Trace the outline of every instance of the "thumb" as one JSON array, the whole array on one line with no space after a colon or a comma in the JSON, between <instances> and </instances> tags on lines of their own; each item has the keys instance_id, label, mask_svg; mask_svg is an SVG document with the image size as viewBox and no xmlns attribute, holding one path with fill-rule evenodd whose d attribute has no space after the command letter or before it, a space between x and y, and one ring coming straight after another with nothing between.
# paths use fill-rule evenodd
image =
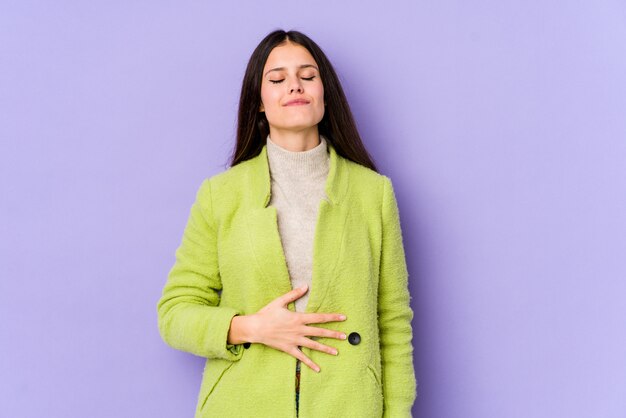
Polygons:
<instances>
[{"instance_id":1,"label":"thumb","mask_svg":"<svg viewBox=\"0 0 626 418\"><path fill-rule=\"evenodd\" d=\"M303 285L290 291L284 295L283 300L283 304L286 305L289 303L298 299L307 291L308 286L309 285L305 284Z\"/></svg>"}]
</instances>

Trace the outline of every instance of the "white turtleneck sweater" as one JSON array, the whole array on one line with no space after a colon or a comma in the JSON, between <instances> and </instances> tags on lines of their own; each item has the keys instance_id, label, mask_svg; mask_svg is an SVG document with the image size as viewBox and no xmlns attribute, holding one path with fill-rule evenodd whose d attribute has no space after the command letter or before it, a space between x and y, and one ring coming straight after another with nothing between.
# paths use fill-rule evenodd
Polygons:
<instances>
[{"instance_id":1,"label":"white turtleneck sweater","mask_svg":"<svg viewBox=\"0 0 626 418\"><path fill-rule=\"evenodd\" d=\"M278 227L293 289L299 287L306 283L309 289L305 295L295 301L295 307L297 312L304 312L306 307L311 289L313 257L313 243L319 206L321 199L326 198L325 189L326 180L330 167L330 159L326 139L320 134L320 142L316 147L306 151L296 152L285 149L273 142L268 134L267 141L267 152L270 170L271 182L271 197L269 204L277 208Z\"/></svg>"}]
</instances>

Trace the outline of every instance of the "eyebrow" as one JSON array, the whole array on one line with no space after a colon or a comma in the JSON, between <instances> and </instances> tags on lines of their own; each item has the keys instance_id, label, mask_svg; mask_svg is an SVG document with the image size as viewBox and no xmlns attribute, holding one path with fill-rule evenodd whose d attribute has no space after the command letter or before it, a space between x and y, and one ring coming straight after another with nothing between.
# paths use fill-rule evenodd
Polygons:
<instances>
[{"instance_id":1,"label":"eyebrow","mask_svg":"<svg viewBox=\"0 0 626 418\"><path fill-rule=\"evenodd\" d=\"M314 65L310 64L304 64L299 66L300 69L312 67L310 68L315 68L319 73L319 69ZM274 71L282 71L286 69L286 67L278 67L267 71L264 75L265 76L271 72Z\"/></svg>"}]
</instances>

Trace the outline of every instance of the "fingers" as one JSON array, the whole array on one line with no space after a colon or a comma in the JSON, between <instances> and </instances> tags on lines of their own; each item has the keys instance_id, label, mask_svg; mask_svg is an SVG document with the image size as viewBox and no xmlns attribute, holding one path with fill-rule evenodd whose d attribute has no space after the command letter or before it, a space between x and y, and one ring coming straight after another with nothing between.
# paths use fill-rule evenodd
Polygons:
<instances>
[{"instance_id":1,"label":"fingers","mask_svg":"<svg viewBox=\"0 0 626 418\"><path fill-rule=\"evenodd\" d=\"M346 316L342 314L328 313L303 313L304 323L316 323L335 322L342 321L346 320Z\"/></svg>"},{"instance_id":2,"label":"fingers","mask_svg":"<svg viewBox=\"0 0 626 418\"><path fill-rule=\"evenodd\" d=\"M345 333L329 329L322 328L316 327L307 327L307 332L305 335L309 336L318 337L324 337L345 340L347 337Z\"/></svg>"},{"instance_id":3,"label":"fingers","mask_svg":"<svg viewBox=\"0 0 626 418\"><path fill-rule=\"evenodd\" d=\"M338 355L338 351L336 348L325 345L318 342L314 340L310 339L307 338L306 341L302 341L302 346L305 347L309 348L322 352L333 355Z\"/></svg>"},{"instance_id":4,"label":"fingers","mask_svg":"<svg viewBox=\"0 0 626 418\"><path fill-rule=\"evenodd\" d=\"M316 372L319 372L320 370L319 366L316 364L305 355L299 348L295 347L294 349L289 351L289 354L296 358Z\"/></svg>"},{"instance_id":5,"label":"fingers","mask_svg":"<svg viewBox=\"0 0 626 418\"><path fill-rule=\"evenodd\" d=\"M281 306L285 306L294 301L298 299L304 295L308 289L308 285L304 283L304 285L298 288L292 290L282 295L276 299Z\"/></svg>"},{"instance_id":6,"label":"fingers","mask_svg":"<svg viewBox=\"0 0 626 418\"><path fill-rule=\"evenodd\" d=\"M307 338L304 338L302 342L302 346L332 355L338 355L338 351L336 348L328 346ZM316 364L302 352L299 348L295 348L289 352L290 354L298 359L309 367L316 372L320 372L320 367Z\"/></svg>"}]
</instances>

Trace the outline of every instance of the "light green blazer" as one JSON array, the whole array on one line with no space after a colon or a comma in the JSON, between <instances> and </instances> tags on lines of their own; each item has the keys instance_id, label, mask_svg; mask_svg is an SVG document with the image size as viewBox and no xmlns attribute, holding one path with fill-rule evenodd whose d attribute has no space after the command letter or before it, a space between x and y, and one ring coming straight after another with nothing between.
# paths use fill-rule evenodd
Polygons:
<instances>
[{"instance_id":1,"label":"light green blazer","mask_svg":"<svg viewBox=\"0 0 626 418\"><path fill-rule=\"evenodd\" d=\"M158 304L158 324L162 338L172 347L207 358L197 404L195 417L272 418L295 418L295 357L262 344L226 344L230 323L234 315L253 314L276 298L292 289L278 229L276 207L269 206L271 187L266 145L260 154L201 182L176 257ZM328 199L321 199L315 232L312 283L306 312L343 313L348 318L344 321L310 325L341 331L352 337L345 340L313 336L317 341L338 348L337 356L302 347L302 351L322 368L318 374L302 363L299 405L299 418L352 417L409 417L417 393L412 354L412 318L407 271L397 204L390 179L338 155L329 142L330 166L325 188ZM294 302L288 308L295 312Z\"/></svg>"}]
</instances>

